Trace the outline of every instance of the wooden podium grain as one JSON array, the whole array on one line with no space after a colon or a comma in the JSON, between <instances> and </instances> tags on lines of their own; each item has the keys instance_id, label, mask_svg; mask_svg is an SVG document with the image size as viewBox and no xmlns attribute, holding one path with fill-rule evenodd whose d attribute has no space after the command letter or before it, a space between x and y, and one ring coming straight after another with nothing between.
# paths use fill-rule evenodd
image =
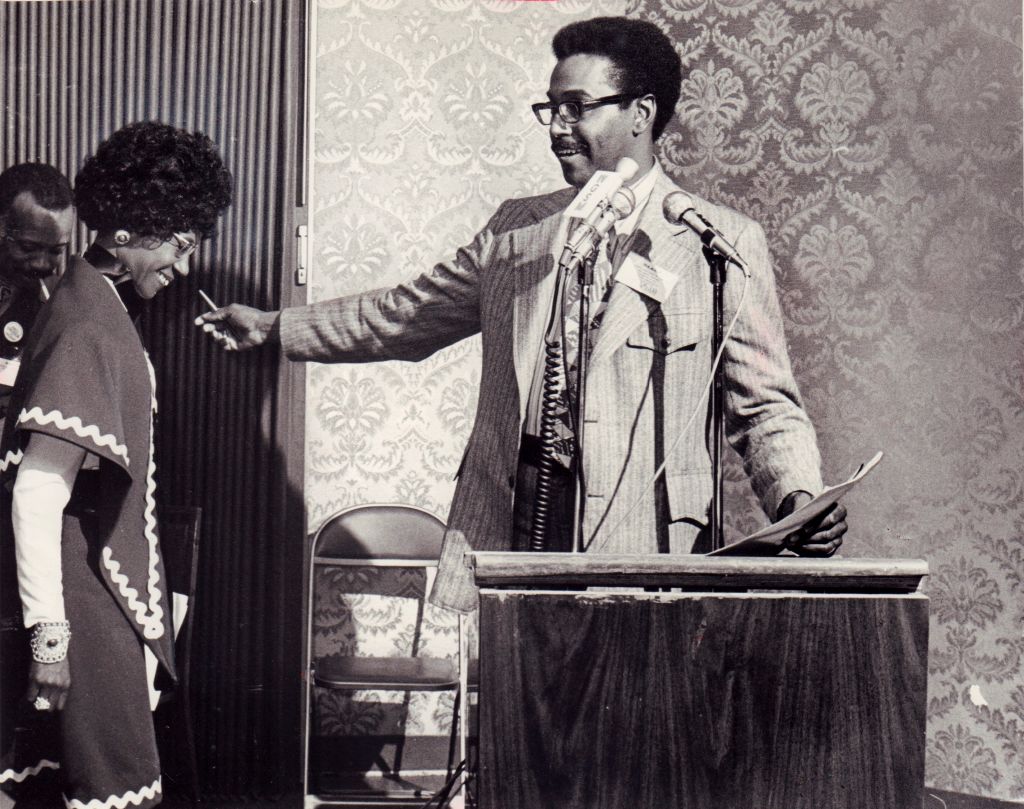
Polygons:
<instances>
[{"instance_id":1,"label":"wooden podium grain","mask_svg":"<svg viewBox=\"0 0 1024 809\"><path fill-rule=\"evenodd\" d=\"M471 560L481 590L478 809L920 809L923 789L928 625L927 600L918 588L927 566L918 560L816 560L792 558L744 559L696 556L641 556L476 553Z\"/></svg>"}]
</instances>

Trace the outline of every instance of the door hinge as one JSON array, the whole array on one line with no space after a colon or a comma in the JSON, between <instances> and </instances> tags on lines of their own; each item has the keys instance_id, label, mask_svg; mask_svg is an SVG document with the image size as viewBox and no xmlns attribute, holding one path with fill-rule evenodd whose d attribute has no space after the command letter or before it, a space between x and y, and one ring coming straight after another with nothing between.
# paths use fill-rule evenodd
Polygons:
<instances>
[{"instance_id":1,"label":"door hinge","mask_svg":"<svg viewBox=\"0 0 1024 809\"><path fill-rule=\"evenodd\" d=\"M308 280L308 229L307 225L299 225L296 229L296 245L297 253L296 260L295 281L296 285L303 286L307 284Z\"/></svg>"}]
</instances>

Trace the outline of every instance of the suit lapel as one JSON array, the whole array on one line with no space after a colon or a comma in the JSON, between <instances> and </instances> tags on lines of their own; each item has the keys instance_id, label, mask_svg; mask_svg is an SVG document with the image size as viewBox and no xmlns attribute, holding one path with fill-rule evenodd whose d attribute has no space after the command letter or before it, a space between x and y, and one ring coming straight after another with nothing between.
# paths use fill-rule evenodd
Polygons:
<instances>
[{"instance_id":1,"label":"suit lapel","mask_svg":"<svg viewBox=\"0 0 1024 809\"><path fill-rule=\"evenodd\" d=\"M514 274L514 296L512 318L513 357L519 392L520 419L525 418L527 402L541 348L555 284L554 252L565 241L566 227L562 212L573 196L567 194L553 213L547 205L538 210L537 222L511 232L512 255L523 257ZM665 196L679 188L663 173L659 178L637 226L631 249L652 262L656 267L682 275L673 296L677 298L703 277L698 263L701 257L699 240L687 227L667 224L660 209ZM655 301L617 282L612 289L590 362L592 366L607 359L623 344L630 333L646 320Z\"/></svg>"},{"instance_id":2,"label":"suit lapel","mask_svg":"<svg viewBox=\"0 0 1024 809\"><path fill-rule=\"evenodd\" d=\"M512 233L512 254L524 257L524 262L518 266L514 275L515 290L512 315L513 339L513 357L519 392L520 422L525 418L528 398L541 349L555 285L554 250L565 241L566 227L562 214L563 206L554 213L548 215L533 224Z\"/></svg>"},{"instance_id":3,"label":"suit lapel","mask_svg":"<svg viewBox=\"0 0 1024 809\"><path fill-rule=\"evenodd\" d=\"M672 226L664 219L661 208L664 197L678 188L667 176L661 175L658 180L638 223L630 250L649 260L658 268L681 275L680 282L685 282L694 271L693 263L700 255L699 240L686 226ZM625 341L630 333L646 320L652 307L657 305L654 300L635 291L622 283L615 283L606 306L591 359L592 366L608 359Z\"/></svg>"}]
</instances>

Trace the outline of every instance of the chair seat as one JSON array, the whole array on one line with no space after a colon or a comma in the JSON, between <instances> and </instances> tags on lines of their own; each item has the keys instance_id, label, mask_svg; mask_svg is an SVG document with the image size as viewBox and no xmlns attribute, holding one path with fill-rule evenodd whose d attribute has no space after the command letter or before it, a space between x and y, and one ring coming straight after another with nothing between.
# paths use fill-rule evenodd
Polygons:
<instances>
[{"instance_id":1,"label":"chair seat","mask_svg":"<svg viewBox=\"0 0 1024 809\"><path fill-rule=\"evenodd\" d=\"M333 689L360 690L446 690L458 686L458 672L455 663L444 659L427 658L342 657L328 657L317 663L313 679L317 686Z\"/></svg>"}]
</instances>

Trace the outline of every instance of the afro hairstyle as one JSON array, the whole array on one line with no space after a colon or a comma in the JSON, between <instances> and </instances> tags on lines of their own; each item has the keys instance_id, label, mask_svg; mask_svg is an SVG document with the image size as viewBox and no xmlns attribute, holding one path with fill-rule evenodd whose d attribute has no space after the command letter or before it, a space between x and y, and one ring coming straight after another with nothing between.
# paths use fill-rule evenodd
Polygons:
<instances>
[{"instance_id":1,"label":"afro hairstyle","mask_svg":"<svg viewBox=\"0 0 1024 809\"><path fill-rule=\"evenodd\" d=\"M192 133L160 122L149 121L130 124L120 129L100 144L93 155L87 158L75 179L74 198L80 218L93 230L107 232L122 228L140 235L168 238L175 232L195 231L201 238L212 234L218 217L232 200L232 178L211 140L201 132Z\"/></svg>"}]
</instances>

